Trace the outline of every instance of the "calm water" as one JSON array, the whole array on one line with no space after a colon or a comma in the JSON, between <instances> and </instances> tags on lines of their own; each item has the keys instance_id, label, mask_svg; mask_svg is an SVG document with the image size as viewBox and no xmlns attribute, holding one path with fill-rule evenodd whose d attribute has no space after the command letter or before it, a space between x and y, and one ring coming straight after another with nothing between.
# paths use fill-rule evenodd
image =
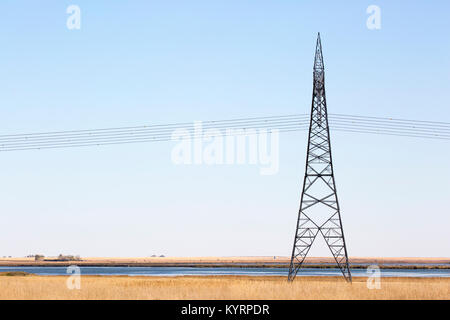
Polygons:
<instances>
[{"instance_id":1,"label":"calm water","mask_svg":"<svg viewBox=\"0 0 450 320\"><path fill-rule=\"evenodd\" d=\"M171 276L194 275L238 275L261 276L287 276L288 268L207 268L185 267L80 267L82 275L117 275L140 276ZM422 270L412 269L381 269L381 277L450 277L450 269L426 269ZM0 272L17 271L24 271L30 273L41 275L67 275L67 267L0 267ZM299 271L298 276L332 276L341 275L340 269L328 269L304 268ZM353 276L367 276L366 269L352 269L351 271Z\"/></svg>"}]
</instances>

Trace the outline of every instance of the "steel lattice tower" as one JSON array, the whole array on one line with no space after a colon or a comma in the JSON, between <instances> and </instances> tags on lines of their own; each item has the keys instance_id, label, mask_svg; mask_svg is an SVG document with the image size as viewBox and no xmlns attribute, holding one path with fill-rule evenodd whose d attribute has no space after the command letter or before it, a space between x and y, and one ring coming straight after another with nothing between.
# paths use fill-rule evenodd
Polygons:
<instances>
[{"instance_id":1,"label":"steel lattice tower","mask_svg":"<svg viewBox=\"0 0 450 320\"><path fill-rule=\"evenodd\" d=\"M288 279L292 281L301 267L316 237L320 233L324 238L346 280L351 282L351 277L340 212L335 183L332 160L325 90L324 66L321 42L319 33L317 38L313 74L313 91L305 173L295 236L290 265Z\"/></svg>"}]
</instances>

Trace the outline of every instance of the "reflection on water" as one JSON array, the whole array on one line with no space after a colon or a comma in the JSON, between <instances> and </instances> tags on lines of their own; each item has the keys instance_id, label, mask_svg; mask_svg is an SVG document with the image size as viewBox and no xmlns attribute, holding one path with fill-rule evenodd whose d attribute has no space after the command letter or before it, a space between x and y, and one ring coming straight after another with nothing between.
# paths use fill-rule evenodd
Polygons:
<instances>
[{"instance_id":1,"label":"reflection on water","mask_svg":"<svg viewBox=\"0 0 450 320\"><path fill-rule=\"evenodd\" d=\"M231 268L227 267L219 268L204 267L206 268L194 267L86 267L80 266L81 274L88 275L118 275L141 276L171 276L194 275L237 275L260 276L287 276L288 268ZM382 277L450 277L450 269L381 269L381 273ZM0 267L0 272L21 271L41 275L69 275L66 273L67 267ZM329 268L324 269L312 268L304 268L299 271L298 276L337 276L341 275L339 269ZM361 276L368 276L365 269L351 269L352 275L356 277Z\"/></svg>"}]
</instances>

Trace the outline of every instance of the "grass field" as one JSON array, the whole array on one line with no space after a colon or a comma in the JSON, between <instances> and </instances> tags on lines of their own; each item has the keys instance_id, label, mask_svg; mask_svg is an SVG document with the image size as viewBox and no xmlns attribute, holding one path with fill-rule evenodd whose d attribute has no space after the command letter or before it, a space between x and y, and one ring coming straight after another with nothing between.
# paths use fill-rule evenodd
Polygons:
<instances>
[{"instance_id":1,"label":"grass field","mask_svg":"<svg viewBox=\"0 0 450 320\"><path fill-rule=\"evenodd\" d=\"M0 299L236 299L240 300L251 299L450 299L450 278L381 278L381 289L375 289L369 290L366 285L366 278L355 278L352 284L347 283L340 277L299 277L292 283L288 283L284 277L216 276L150 277L108 276L82 276L81 281L81 288L70 290L66 287L67 276L0 276Z\"/></svg>"}]
</instances>

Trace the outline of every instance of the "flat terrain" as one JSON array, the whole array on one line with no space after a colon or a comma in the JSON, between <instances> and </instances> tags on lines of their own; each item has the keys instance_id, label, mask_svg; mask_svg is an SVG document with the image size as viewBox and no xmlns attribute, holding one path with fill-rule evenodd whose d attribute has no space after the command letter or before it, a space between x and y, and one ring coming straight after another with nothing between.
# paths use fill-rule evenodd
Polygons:
<instances>
[{"instance_id":1,"label":"flat terrain","mask_svg":"<svg viewBox=\"0 0 450 320\"><path fill-rule=\"evenodd\" d=\"M220 299L236 299L240 300L253 299L446 299L450 299L450 278L381 278L381 289L368 290L366 277L355 278L352 284L347 283L340 277L299 277L292 283L288 283L285 277L214 276L205 277L195 276L171 277L139 277L117 276L81 276L81 290L67 288L68 276L8 276L2 275L0 279L0 299Z\"/></svg>"},{"instance_id":2,"label":"flat terrain","mask_svg":"<svg viewBox=\"0 0 450 320\"><path fill-rule=\"evenodd\" d=\"M245 264L258 266L269 265L288 265L291 258L282 256L244 257L235 256L237 257L143 257L133 258L111 257L83 257L81 261L55 261L56 258L46 257L44 261L34 261L34 258L0 258L0 266L32 266L69 265L71 264L97 266L120 266L124 265L133 266L183 266L190 265L195 266L206 265L231 265ZM412 265L435 264L441 264L450 266L450 258L429 258L399 257L395 258L375 257L349 257L350 263L354 265L363 264L396 264L400 265L408 264ZM312 257L306 258L305 263L314 265L334 263L334 259L330 257Z\"/></svg>"}]
</instances>

